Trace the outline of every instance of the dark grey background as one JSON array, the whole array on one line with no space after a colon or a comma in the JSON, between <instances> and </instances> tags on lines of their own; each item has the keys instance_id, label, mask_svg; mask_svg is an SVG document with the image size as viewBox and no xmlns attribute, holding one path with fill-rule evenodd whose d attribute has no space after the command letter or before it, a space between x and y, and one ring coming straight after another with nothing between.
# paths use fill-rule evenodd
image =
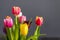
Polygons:
<instances>
[{"instance_id":1,"label":"dark grey background","mask_svg":"<svg viewBox=\"0 0 60 40\"><path fill-rule=\"evenodd\" d=\"M8 15L12 16L13 19L14 17L12 14L11 9L13 6L17 6L21 7L23 14L27 16L27 19L30 19L32 16L33 20L33 23L36 15L41 16L45 17L44 18L44 23L41 28L41 33L46 34L48 34L45 36L50 37L60 37L60 0L0 0L0 33L5 34L3 33L3 29L4 25L3 27L3 21L4 17ZM33 34L34 31L36 26L34 26L36 25L32 23L32 26L30 28L29 33L30 31L29 35Z\"/></svg>"}]
</instances>

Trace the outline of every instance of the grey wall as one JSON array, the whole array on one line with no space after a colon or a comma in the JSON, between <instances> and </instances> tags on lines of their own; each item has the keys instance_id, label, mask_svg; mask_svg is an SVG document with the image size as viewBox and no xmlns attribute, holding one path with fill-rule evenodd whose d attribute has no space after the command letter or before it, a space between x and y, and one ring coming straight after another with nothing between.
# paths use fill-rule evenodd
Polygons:
<instances>
[{"instance_id":1,"label":"grey wall","mask_svg":"<svg viewBox=\"0 0 60 40\"><path fill-rule=\"evenodd\" d=\"M11 12L12 5L13 6L20 6L22 10L23 14L27 16L27 19L31 18L32 16L33 20L34 20L36 15L41 16L45 17L44 18L44 23L42 27L41 28L41 33L45 34L43 33L47 34L47 37L60 37L60 0L0 0L0 33L4 34L3 33L2 29L3 31L3 21L4 17L8 15L12 16L13 19L14 17ZM35 29L36 26L34 26L36 25L32 23L32 25L29 32L30 32L29 35L31 35ZM34 22L35 21L33 21L33 22Z\"/></svg>"}]
</instances>

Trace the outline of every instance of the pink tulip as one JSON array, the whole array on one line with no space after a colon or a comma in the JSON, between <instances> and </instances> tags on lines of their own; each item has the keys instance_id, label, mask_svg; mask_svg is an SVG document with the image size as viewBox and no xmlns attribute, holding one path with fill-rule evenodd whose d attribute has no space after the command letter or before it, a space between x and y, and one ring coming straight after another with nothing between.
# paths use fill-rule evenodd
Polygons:
<instances>
[{"instance_id":1,"label":"pink tulip","mask_svg":"<svg viewBox=\"0 0 60 40\"><path fill-rule=\"evenodd\" d=\"M7 16L5 20L4 18L4 26L10 28L13 26L13 21L11 17L9 16Z\"/></svg>"},{"instance_id":2,"label":"pink tulip","mask_svg":"<svg viewBox=\"0 0 60 40\"><path fill-rule=\"evenodd\" d=\"M20 16L19 18L19 22L22 23L25 21L26 21L26 16Z\"/></svg>"},{"instance_id":3,"label":"pink tulip","mask_svg":"<svg viewBox=\"0 0 60 40\"><path fill-rule=\"evenodd\" d=\"M41 17L37 16L35 21L36 23L36 25L41 26L43 23L43 17Z\"/></svg>"},{"instance_id":4,"label":"pink tulip","mask_svg":"<svg viewBox=\"0 0 60 40\"><path fill-rule=\"evenodd\" d=\"M15 16L19 15L20 11L21 13L21 8L17 6L13 6L12 8L12 12Z\"/></svg>"}]
</instances>

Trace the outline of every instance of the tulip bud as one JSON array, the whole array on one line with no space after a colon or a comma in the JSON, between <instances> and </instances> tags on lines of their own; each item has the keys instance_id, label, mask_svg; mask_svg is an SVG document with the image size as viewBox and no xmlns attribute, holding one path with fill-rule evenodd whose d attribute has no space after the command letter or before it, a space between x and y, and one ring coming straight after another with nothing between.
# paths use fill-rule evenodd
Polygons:
<instances>
[{"instance_id":1,"label":"tulip bud","mask_svg":"<svg viewBox=\"0 0 60 40\"><path fill-rule=\"evenodd\" d=\"M19 18L19 22L22 23L25 21L26 21L26 16L20 16Z\"/></svg>"},{"instance_id":2,"label":"tulip bud","mask_svg":"<svg viewBox=\"0 0 60 40\"><path fill-rule=\"evenodd\" d=\"M37 16L35 21L36 23L36 25L41 26L43 23L43 17L41 17Z\"/></svg>"},{"instance_id":3,"label":"tulip bud","mask_svg":"<svg viewBox=\"0 0 60 40\"><path fill-rule=\"evenodd\" d=\"M12 12L15 16L19 15L20 11L21 13L21 8L17 6L13 6L12 8Z\"/></svg>"},{"instance_id":4,"label":"tulip bud","mask_svg":"<svg viewBox=\"0 0 60 40\"><path fill-rule=\"evenodd\" d=\"M20 24L20 34L24 36L26 36L28 33L28 26L25 22L24 24Z\"/></svg>"},{"instance_id":5,"label":"tulip bud","mask_svg":"<svg viewBox=\"0 0 60 40\"><path fill-rule=\"evenodd\" d=\"M4 26L10 28L13 26L13 21L11 17L9 16L7 16L5 20L4 18Z\"/></svg>"}]
</instances>

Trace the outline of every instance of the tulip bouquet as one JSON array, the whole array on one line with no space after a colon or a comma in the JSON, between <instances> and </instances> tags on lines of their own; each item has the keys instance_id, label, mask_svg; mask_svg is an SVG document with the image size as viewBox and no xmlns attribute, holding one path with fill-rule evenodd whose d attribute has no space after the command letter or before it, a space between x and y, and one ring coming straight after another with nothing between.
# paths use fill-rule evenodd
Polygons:
<instances>
[{"instance_id":1,"label":"tulip bouquet","mask_svg":"<svg viewBox=\"0 0 60 40\"><path fill-rule=\"evenodd\" d=\"M4 20L4 30L3 30L6 36L6 40L38 40L38 37L44 34L40 34L40 26L42 26L43 22L43 17L36 16L35 22L37 27L36 28L36 29L33 35L32 35L28 37L27 36L30 26L32 22L32 19L28 20L27 22L26 17L27 16L22 15L21 8L17 6L13 6L12 9L12 14L13 14L15 18L13 22L13 20L10 16L6 16L6 18Z\"/></svg>"}]
</instances>

